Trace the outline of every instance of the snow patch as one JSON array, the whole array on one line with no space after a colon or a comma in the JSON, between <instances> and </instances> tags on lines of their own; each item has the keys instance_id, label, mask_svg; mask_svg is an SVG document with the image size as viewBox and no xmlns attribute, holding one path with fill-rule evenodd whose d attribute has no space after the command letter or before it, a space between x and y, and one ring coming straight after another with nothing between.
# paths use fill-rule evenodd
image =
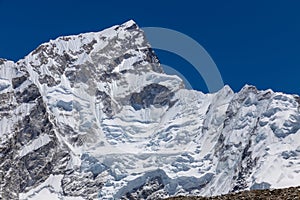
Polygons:
<instances>
[{"instance_id":1,"label":"snow patch","mask_svg":"<svg viewBox=\"0 0 300 200\"><path fill-rule=\"evenodd\" d=\"M43 146L47 145L51 140L51 138L47 135L44 135L40 136L36 139L32 141L29 145L24 146L21 150L20 152L19 150L19 157L23 157L32 152L42 147Z\"/></svg>"}]
</instances>

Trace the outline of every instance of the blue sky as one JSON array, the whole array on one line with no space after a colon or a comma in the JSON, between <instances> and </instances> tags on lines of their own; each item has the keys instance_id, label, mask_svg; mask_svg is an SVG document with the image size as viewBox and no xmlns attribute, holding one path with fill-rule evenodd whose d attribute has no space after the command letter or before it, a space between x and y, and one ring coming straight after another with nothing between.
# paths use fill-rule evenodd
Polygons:
<instances>
[{"instance_id":1,"label":"blue sky","mask_svg":"<svg viewBox=\"0 0 300 200\"><path fill-rule=\"evenodd\" d=\"M259 89L271 88L276 91L300 94L300 1L293 0L281 1L218 1L214 0L208 1L167 1L100 1L92 0L78 1L64 0L40 1L32 0L22 1L0 0L0 22L1 26L0 37L0 57L15 60L22 58L42 43L59 36L91 31L97 31L113 25L122 23L130 19L134 20L142 27L152 26L173 29L181 32L193 38L204 47L211 56L218 67L224 82L236 91L240 90L245 84L255 85ZM173 67L182 73L192 84L194 88L207 92L207 89L202 79L186 61L168 52L156 51L161 62Z\"/></svg>"}]
</instances>

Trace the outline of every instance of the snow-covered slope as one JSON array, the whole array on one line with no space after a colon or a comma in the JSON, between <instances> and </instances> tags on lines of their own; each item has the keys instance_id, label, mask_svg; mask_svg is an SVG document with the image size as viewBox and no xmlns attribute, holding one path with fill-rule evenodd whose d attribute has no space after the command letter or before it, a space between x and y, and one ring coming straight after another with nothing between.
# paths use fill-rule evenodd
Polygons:
<instances>
[{"instance_id":1,"label":"snow-covered slope","mask_svg":"<svg viewBox=\"0 0 300 200\"><path fill-rule=\"evenodd\" d=\"M5 199L42 199L46 196L55 199L157 199L169 196L191 194L208 196L246 189L278 188L300 185L300 128L299 97L270 91L258 91L255 87L246 85L240 92L235 93L227 86L213 94L204 94L198 91L186 90L182 82L178 77L164 74L157 58L144 36L143 31L131 20L119 26L114 26L100 32L63 37L43 44L23 59L15 63L5 60L0 61L0 196Z\"/></svg>"}]
</instances>

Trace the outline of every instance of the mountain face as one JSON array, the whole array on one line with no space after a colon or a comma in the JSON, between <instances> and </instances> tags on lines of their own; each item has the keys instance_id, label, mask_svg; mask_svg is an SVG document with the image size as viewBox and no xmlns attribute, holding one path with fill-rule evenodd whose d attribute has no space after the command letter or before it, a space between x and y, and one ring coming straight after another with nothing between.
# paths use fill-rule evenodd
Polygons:
<instances>
[{"instance_id":1,"label":"mountain face","mask_svg":"<svg viewBox=\"0 0 300 200\"><path fill-rule=\"evenodd\" d=\"M246 85L240 92L235 93L227 86L216 93L210 94L184 89L183 81L176 76L164 74L157 58L141 29L131 20L119 26L114 26L100 32L61 37L41 45L22 60L15 62L0 59L0 199L75 199L157 199L179 195L198 195L209 196L250 189L282 188L300 185L300 97L271 91L259 91L255 87Z\"/></svg>"}]
</instances>

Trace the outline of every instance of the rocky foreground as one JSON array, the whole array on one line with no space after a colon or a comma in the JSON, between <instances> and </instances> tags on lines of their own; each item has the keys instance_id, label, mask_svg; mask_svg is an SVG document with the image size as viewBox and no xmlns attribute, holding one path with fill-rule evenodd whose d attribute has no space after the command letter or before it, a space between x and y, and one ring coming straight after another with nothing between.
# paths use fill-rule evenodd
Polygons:
<instances>
[{"instance_id":1,"label":"rocky foreground","mask_svg":"<svg viewBox=\"0 0 300 200\"><path fill-rule=\"evenodd\" d=\"M246 191L218 196L212 197L184 197L182 196L178 197L168 198L168 200L234 200L234 199L238 200L242 199L245 200L251 200L255 199L256 200L299 200L300 198L300 187L291 187L289 188L282 189L268 190L258 190Z\"/></svg>"}]
</instances>

